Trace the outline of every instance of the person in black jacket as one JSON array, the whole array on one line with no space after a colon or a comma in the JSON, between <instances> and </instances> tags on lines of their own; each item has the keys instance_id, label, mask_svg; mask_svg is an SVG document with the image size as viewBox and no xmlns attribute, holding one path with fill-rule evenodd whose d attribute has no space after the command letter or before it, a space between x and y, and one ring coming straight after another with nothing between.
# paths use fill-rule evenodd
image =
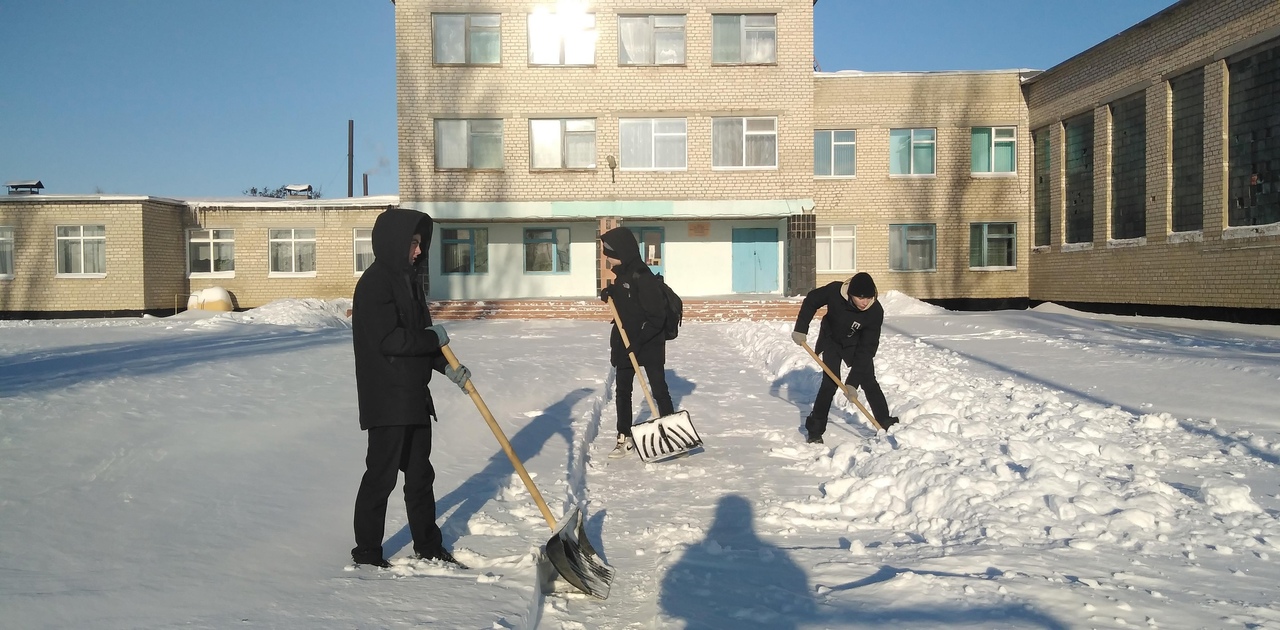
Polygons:
<instances>
[{"instance_id":1,"label":"person in black jacket","mask_svg":"<svg viewBox=\"0 0 1280 630\"><path fill-rule=\"evenodd\" d=\"M617 227L600 236L606 258L616 276L614 283L601 290L600 299L605 302L612 297L638 362L644 368L660 417L674 414L674 408L665 377L665 326L667 308L666 299L658 280L641 257L638 241L627 227ZM618 438L611 458L623 457L635 447L632 438L632 393L636 374L615 322L610 338L610 362L616 369L616 387L615 391Z\"/></svg>"},{"instance_id":2,"label":"person in black jacket","mask_svg":"<svg viewBox=\"0 0 1280 630\"><path fill-rule=\"evenodd\" d=\"M877 300L878 294L872 277L863 271L844 282L833 282L809 292L803 301L792 335L793 340L798 346L806 341L810 322L820 307L828 308L822 319L815 351L834 374L839 375L842 362L851 366L845 383L852 388L862 387L877 424L887 429L898 422L898 418L890 416L886 399L875 377L873 360L878 348L885 311ZM813 409L805 422L809 443L822 443L831 404L838 385L824 371Z\"/></svg>"},{"instance_id":3,"label":"person in black jacket","mask_svg":"<svg viewBox=\"0 0 1280 630\"><path fill-rule=\"evenodd\" d=\"M360 427L367 432L366 468L356 497L354 518L355 546L351 552L354 563L388 567L382 547L388 499L396 484L399 471L405 471L404 494L415 559L434 560L462 566L443 545L441 532L435 521L434 470L430 461L432 442L432 422L436 414L429 386L433 370L444 373L461 388L471 374L464 366L454 372L439 350L449 342L444 327L433 325L426 304L427 252L433 231L432 218L421 212L396 208L382 212L375 221L371 238L375 259L358 280L353 297L352 326Z\"/></svg>"}]
</instances>

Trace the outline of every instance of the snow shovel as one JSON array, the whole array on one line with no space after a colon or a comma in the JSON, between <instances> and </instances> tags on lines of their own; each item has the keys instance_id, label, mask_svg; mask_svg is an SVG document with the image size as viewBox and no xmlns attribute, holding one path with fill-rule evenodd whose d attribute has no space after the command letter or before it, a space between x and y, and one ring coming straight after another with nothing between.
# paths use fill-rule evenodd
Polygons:
<instances>
[{"instance_id":1,"label":"snow shovel","mask_svg":"<svg viewBox=\"0 0 1280 630\"><path fill-rule=\"evenodd\" d=\"M651 411L652 416L651 420L632 426L632 436L637 452L644 463L669 459L684 454L701 445L702 441L695 428L687 411L683 410L667 416L660 416L659 411L647 385L644 373L633 351L626 332L612 297L607 301L614 321L617 327Z\"/></svg>"},{"instance_id":2,"label":"snow shovel","mask_svg":"<svg viewBox=\"0 0 1280 630\"><path fill-rule=\"evenodd\" d=\"M874 416L862 405L858 399L856 391L851 388L845 383L834 373L830 369L821 359L805 340L802 346L809 354L821 367L828 377L832 379L839 387L849 401L855 405L865 418L869 420L873 427L879 430L886 430L878 422Z\"/></svg>"},{"instance_id":3,"label":"snow shovel","mask_svg":"<svg viewBox=\"0 0 1280 630\"><path fill-rule=\"evenodd\" d=\"M584 519L579 506L574 506L558 525L541 494L512 448L505 435L469 378L465 390L479 410L536 503L553 533L543 549L543 557L548 560L563 579L578 590L599 599L607 599L615 570L601 559L587 537L584 526ZM446 345L441 347L441 351L451 367L457 369L461 366L451 349Z\"/></svg>"}]
</instances>

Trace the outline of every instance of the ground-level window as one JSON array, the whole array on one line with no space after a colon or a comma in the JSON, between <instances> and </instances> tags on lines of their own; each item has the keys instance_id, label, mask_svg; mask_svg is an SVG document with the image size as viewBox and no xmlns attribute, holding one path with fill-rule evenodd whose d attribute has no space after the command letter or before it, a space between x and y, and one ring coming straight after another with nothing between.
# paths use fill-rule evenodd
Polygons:
<instances>
[{"instance_id":1,"label":"ground-level window","mask_svg":"<svg viewBox=\"0 0 1280 630\"><path fill-rule=\"evenodd\" d=\"M531 166L535 169L587 169L596 167L596 124L594 119L530 119Z\"/></svg>"},{"instance_id":2,"label":"ground-level window","mask_svg":"<svg viewBox=\"0 0 1280 630\"><path fill-rule=\"evenodd\" d=\"M936 130L931 128L921 128L917 129L890 129L890 175L933 175L935 171Z\"/></svg>"},{"instance_id":3,"label":"ground-level window","mask_svg":"<svg viewBox=\"0 0 1280 630\"><path fill-rule=\"evenodd\" d=\"M524 271L540 273L568 273L570 269L570 228L525 228L524 233Z\"/></svg>"},{"instance_id":4,"label":"ground-level window","mask_svg":"<svg viewBox=\"0 0 1280 630\"><path fill-rule=\"evenodd\" d=\"M970 268L1011 269L1016 267L1016 223L970 223Z\"/></svg>"},{"instance_id":5,"label":"ground-level window","mask_svg":"<svg viewBox=\"0 0 1280 630\"><path fill-rule=\"evenodd\" d=\"M354 273L359 274L368 269L374 260L374 255L371 236L372 228L355 228L353 232L353 257Z\"/></svg>"},{"instance_id":6,"label":"ground-level window","mask_svg":"<svg viewBox=\"0 0 1280 630\"><path fill-rule=\"evenodd\" d=\"M777 119L773 117L747 118L731 117L733 118L712 118L712 167L717 168L777 168Z\"/></svg>"},{"instance_id":7,"label":"ground-level window","mask_svg":"<svg viewBox=\"0 0 1280 630\"><path fill-rule=\"evenodd\" d=\"M503 166L503 121L499 119L436 119L435 124L435 165L437 169L500 170Z\"/></svg>"},{"instance_id":8,"label":"ground-level window","mask_svg":"<svg viewBox=\"0 0 1280 630\"><path fill-rule=\"evenodd\" d=\"M818 272L854 271L856 267L856 227L851 225L834 225L817 227L816 244L816 268Z\"/></svg>"},{"instance_id":9,"label":"ground-level window","mask_svg":"<svg viewBox=\"0 0 1280 630\"><path fill-rule=\"evenodd\" d=\"M105 242L106 230L104 225L56 226L58 275L90 275L94 276L105 275L106 271Z\"/></svg>"},{"instance_id":10,"label":"ground-level window","mask_svg":"<svg viewBox=\"0 0 1280 630\"><path fill-rule=\"evenodd\" d=\"M653 119L619 119L620 141L620 166L624 169L651 170L681 170L687 168L687 123L685 118L657 118Z\"/></svg>"},{"instance_id":11,"label":"ground-level window","mask_svg":"<svg viewBox=\"0 0 1280 630\"><path fill-rule=\"evenodd\" d=\"M856 175L856 130L816 130L814 134L814 175L820 177L852 177Z\"/></svg>"},{"instance_id":12,"label":"ground-level window","mask_svg":"<svg viewBox=\"0 0 1280 630\"><path fill-rule=\"evenodd\" d=\"M270 272L274 274L301 274L314 276L316 269L316 240L314 228L282 228L269 230L269 246Z\"/></svg>"},{"instance_id":13,"label":"ground-level window","mask_svg":"<svg viewBox=\"0 0 1280 630\"><path fill-rule=\"evenodd\" d=\"M14 228L7 226L0 226L0 278L14 278Z\"/></svg>"},{"instance_id":14,"label":"ground-level window","mask_svg":"<svg viewBox=\"0 0 1280 630\"><path fill-rule=\"evenodd\" d=\"M936 271L936 224L896 224L889 226L889 245L890 269L896 271Z\"/></svg>"},{"instance_id":15,"label":"ground-level window","mask_svg":"<svg viewBox=\"0 0 1280 630\"><path fill-rule=\"evenodd\" d=\"M1016 173L1016 127L1007 127L975 127L971 129L971 172L975 174L988 173Z\"/></svg>"},{"instance_id":16,"label":"ground-level window","mask_svg":"<svg viewBox=\"0 0 1280 630\"><path fill-rule=\"evenodd\" d=\"M234 275L234 229L196 229L188 232L188 254L189 274L193 276L224 275L229 277Z\"/></svg>"},{"instance_id":17,"label":"ground-level window","mask_svg":"<svg viewBox=\"0 0 1280 630\"><path fill-rule=\"evenodd\" d=\"M488 272L488 228L444 228L441 232L441 269L443 274L482 274Z\"/></svg>"}]
</instances>

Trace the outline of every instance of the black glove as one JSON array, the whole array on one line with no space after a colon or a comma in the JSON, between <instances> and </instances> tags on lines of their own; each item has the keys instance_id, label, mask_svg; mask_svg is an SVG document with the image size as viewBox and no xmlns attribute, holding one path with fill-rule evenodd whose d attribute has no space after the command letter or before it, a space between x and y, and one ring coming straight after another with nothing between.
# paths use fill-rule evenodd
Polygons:
<instances>
[{"instance_id":1,"label":"black glove","mask_svg":"<svg viewBox=\"0 0 1280 630\"><path fill-rule=\"evenodd\" d=\"M600 298L602 302L608 302L611 295L611 286L604 286L600 291Z\"/></svg>"}]
</instances>

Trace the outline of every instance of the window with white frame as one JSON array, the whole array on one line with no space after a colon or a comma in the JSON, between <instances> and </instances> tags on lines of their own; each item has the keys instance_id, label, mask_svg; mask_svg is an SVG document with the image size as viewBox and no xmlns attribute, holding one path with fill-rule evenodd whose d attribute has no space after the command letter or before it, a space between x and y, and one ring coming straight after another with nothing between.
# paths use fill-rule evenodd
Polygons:
<instances>
[{"instance_id":1,"label":"window with white frame","mask_svg":"<svg viewBox=\"0 0 1280 630\"><path fill-rule=\"evenodd\" d=\"M684 15L620 15L619 20L619 65L683 65L686 61L686 46L685 23L686 19Z\"/></svg>"},{"instance_id":2,"label":"window with white frame","mask_svg":"<svg viewBox=\"0 0 1280 630\"><path fill-rule=\"evenodd\" d=\"M744 15L713 15L712 28L713 64L770 64L776 62L776 14L746 14Z\"/></svg>"},{"instance_id":3,"label":"window with white frame","mask_svg":"<svg viewBox=\"0 0 1280 630\"><path fill-rule=\"evenodd\" d=\"M816 130L814 134L814 175L820 177L852 177L856 175L856 130Z\"/></svg>"},{"instance_id":4,"label":"window with white frame","mask_svg":"<svg viewBox=\"0 0 1280 630\"><path fill-rule=\"evenodd\" d=\"M432 35L434 63L440 65L496 65L500 63L501 42L499 14L481 14L440 13L432 15L433 27Z\"/></svg>"},{"instance_id":5,"label":"window with white frame","mask_svg":"<svg viewBox=\"0 0 1280 630\"><path fill-rule=\"evenodd\" d=\"M188 232L188 272L191 277L208 277L212 276L227 277L234 277L235 243L233 229L193 229Z\"/></svg>"},{"instance_id":6,"label":"window with white frame","mask_svg":"<svg viewBox=\"0 0 1280 630\"><path fill-rule=\"evenodd\" d=\"M531 166L535 169L587 169L596 167L596 123L594 119L530 119Z\"/></svg>"},{"instance_id":7,"label":"window with white frame","mask_svg":"<svg viewBox=\"0 0 1280 630\"><path fill-rule=\"evenodd\" d=\"M73 276L102 276L106 274L106 263L105 248L106 230L104 225L65 225L56 227L57 274Z\"/></svg>"},{"instance_id":8,"label":"window with white frame","mask_svg":"<svg viewBox=\"0 0 1280 630\"><path fill-rule=\"evenodd\" d=\"M271 274L282 274L314 276L316 271L316 240L314 228L274 228L269 230L269 248L270 270Z\"/></svg>"},{"instance_id":9,"label":"window with white frame","mask_svg":"<svg viewBox=\"0 0 1280 630\"><path fill-rule=\"evenodd\" d=\"M14 228L9 226L0 226L0 278L10 279L14 277L15 269L14 257L15 241L15 235Z\"/></svg>"},{"instance_id":10,"label":"window with white frame","mask_svg":"<svg viewBox=\"0 0 1280 630\"><path fill-rule=\"evenodd\" d=\"M1016 173L1016 127L1008 127L975 127L971 129L971 172L975 174L992 173Z\"/></svg>"},{"instance_id":11,"label":"window with white frame","mask_svg":"<svg viewBox=\"0 0 1280 630\"><path fill-rule=\"evenodd\" d=\"M745 118L712 118L712 168L777 168L777 119L773 117Z\"/></svg>"},{"instance_id":12,"label":"window with white frame","mask_svg":"<svg viewBox=\"0 0 1280 630\"><path fill-rule=\"evenodd\" d=\"M816 267L818 273L852 271L856 270L856 226L849 225L818 226L816 237L816 252L817 256Z\"/></svg>"},{"instance_id":13,"label":"window with white frame","mask_svg":"<svg viewBox=\"0 0 1280 630\"><path fill-rule=\"evenodd\" d=\"M918 128L914 129L891 129L890 134L890 175L933 175L935 171L935 154L936 130L931 128Z\"/></svg>"},{"instance_id":14,"label":"window with white frame","mask_svg":"<svg viewBox=\"0 0 1280 630\"><path fill-rule=\"evenodd\" d=\"M524 260L524 272L529 273L568 273L570 269L570 228L525 228L523 232Z\"/></svg>"},{"instance_id":15,"label":"window with white frame","mask_svg":"<svg viewBox=\"0 0 1280 630\"><path fill-rule=\"evenodd\" d=\"M443 274L483 274L488 272L488 228L443 228L441 232L441 269Z\"/></svg>"},{"instance_id":16,"label":"window with white frame","mask_svg":"<svg viewBox=\"0 0 1280 630\"><path fill-rule=\"evenodd\" d=\"M530 65L593 65L595 61L595 46L597 34L594 14L574 11L555 12L539 9L528 16L529 61Z\"/></svg>"},{"instance_id":17,"label":"window with white frame","mask_svg":"<svg viewBox=\"0 0 1280 630\"><path fill-rule=\"evenodd\" d=\"M969 267L977 269L1012 269L1016 267L1016 223L970 223L970 254Z\"/></svg>"},{"instance_id":18,"label":"window with white frame","mask_svg":"<svg viewBox=\"0 0 1280 630\"><path fill-rule=\"evenodd\" d=\"M503 166L503 121L499 119L436 119L435 124L435 167L441 170L500 170Z\"/></svg>"},{"instance_id":19,"label":"window with white frame","mask_svg":"<svg viewBox=\"0 0 1280 630\"><path fill-rule=\"evenodd\" d=\"M372 245L371 228L355 228L353 231L353 269L355 274L361 274L371 266L375 258Z\"/></svg>"},{"instance_id":20,"label":"window with white frame","mask_svg":"<svg viewBox=\"0 0 1280 630\"><path fill-rule=\"evenodd\" d=\"M624 169L649 170L682 170L687 168L687 123L685 118L657 118L653 119L619 119L620 143L620 167Z\"/></svg>"},{"instance_id":21,"label":"window with white frame","mask_svg":"<svg viewBox=\"0 0 1280 630\"><path fill-rule=\"evenodd\" d=\"M936 224L897 224L889 226L889 247L890 269L896 271L936 271Z\"/></svg>"}]
</instances>

